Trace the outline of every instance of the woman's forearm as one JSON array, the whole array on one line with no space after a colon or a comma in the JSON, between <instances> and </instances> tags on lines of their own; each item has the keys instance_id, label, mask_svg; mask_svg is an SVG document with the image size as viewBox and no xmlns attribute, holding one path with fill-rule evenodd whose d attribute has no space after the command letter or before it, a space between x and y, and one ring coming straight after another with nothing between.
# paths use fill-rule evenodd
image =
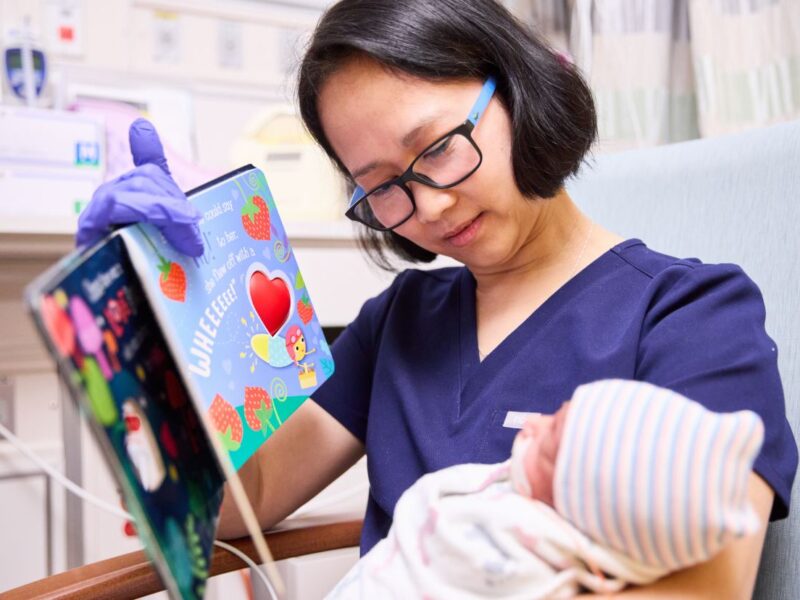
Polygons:
<instances>
[{"instance_id":1,"label":"woman's forearm","mask_svg":"<svg viewBox=\"0 0 800 600\"><path fill-rule=\"evenodd\" d=\"M364 447L350 432L310 398L300 406L297 410L242 467L238 473L262 529L268 530L317 494L358 460L364 453ZM226 484L217 537L228 539L248 535L238 511Z\"/></svg>"},{"instance_id":2,"label":"woman's forearm","mask_svg":"<svg viewBox=\"0 0 800 600\"><path fill-rule=\"evenodd\" d=\"M231 539L241 537L248 534L231 493L227 482L224 487L224 493L220 513L217 536L222 539ZM258 457L258 452L242 466L238 473L248 499L253 507L257 507L262 494L262 476L260 468L261 462ZM270 524L262 523L259 517L259 521L263 529L269 528Z\"/></svg>"}]
</instances>

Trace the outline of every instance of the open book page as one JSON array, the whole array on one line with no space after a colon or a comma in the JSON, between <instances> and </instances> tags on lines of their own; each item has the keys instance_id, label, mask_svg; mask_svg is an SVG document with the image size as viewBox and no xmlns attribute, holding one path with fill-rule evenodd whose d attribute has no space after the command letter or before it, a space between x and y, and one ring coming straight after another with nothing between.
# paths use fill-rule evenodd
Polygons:
<instances>
[{"instance_id":1,"label":"open book page","mask_svg":"<svg viewBox=\"0 0 800 600\"><path fill-rule=\"evenodd\" d=\"M121 231L133 262L191 391L201 406L237 470L319 385L332 374L334 366L330 351L262 171L251 167L239 170L188 195L204 216L199 226L206 244L203 256L195 260L176 252L156 229L146 225L134 225Z\"/></svg>"}]
</instances>

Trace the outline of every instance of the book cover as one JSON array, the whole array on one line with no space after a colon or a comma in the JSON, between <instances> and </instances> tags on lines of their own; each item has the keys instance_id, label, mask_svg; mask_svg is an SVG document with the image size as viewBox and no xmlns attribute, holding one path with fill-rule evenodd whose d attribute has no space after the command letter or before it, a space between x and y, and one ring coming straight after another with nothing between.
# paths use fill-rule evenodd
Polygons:
<instances>
[{"instance_id":1,"label":"book cover","mask_svg":"<svg viewBox=\"0 0 800 600\"><path fill-rule=\"evenodd\" d=\"M31 285L25 295L37 324L59 368L59 374L83 413L136 523L136 531L172 598L203 598L216 529L225 477L196 406L188 395L183 380L119 236L112 236L87 253L73 253Z\"/></svg>"},{"instance_id":2,"label":"book cover","mask_svg":"<svg viewBox=\"0 0 800 600\"><path fill-rule=\"evenodd\" d=\"M134 225L120 232L147 295L178 363L185 373L190 388L202 404L220 440L237 470L306 398L334 372L333 359L262 171L248 165L186 194L203 215L200 225L205 247L203 255L195 260L175 251L152 225Z\"/></svg>"}]
</instances>

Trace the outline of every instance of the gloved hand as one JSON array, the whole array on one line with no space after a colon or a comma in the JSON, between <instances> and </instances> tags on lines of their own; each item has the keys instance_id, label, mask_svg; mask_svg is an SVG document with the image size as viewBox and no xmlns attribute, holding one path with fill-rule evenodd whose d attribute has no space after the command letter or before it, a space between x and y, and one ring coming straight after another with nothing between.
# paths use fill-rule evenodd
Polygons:
<instances>
[{"instance_id":1,"label":"gloved hand","mask_svg":"<svg viewBox=\"0 0 800 600\"><path fill-rule=\"evenodd\" d=\"M129 132L130 147L136 168L100 186L94 193L90 202L80 215L76 240L77 246L86 246L94 243L110 232L111 226L142 222L151 223L161 231L169 243L181 252L191 256L200 256L203 252L202 238L197 224L201 217L199 211L188 201L171 176L158 134L150 121L139 118L131 126Z\"/></svg>"}]
</instances>

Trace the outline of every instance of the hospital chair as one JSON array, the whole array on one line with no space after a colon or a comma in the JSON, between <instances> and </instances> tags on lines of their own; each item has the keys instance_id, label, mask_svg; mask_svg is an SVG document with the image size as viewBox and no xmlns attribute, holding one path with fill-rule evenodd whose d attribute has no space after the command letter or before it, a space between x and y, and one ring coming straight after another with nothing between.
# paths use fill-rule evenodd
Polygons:
<instances>
[{"instance_id":1,"label":"hospital chair","mask_svg":"<svg viewBox=\"0 0 800 600\"><path fill-rule=\"evenodd\" d=\"M800 435L800 237L800 120L739 134L605 156L587 163L578 177L567 187L580 206L595 220L623 236L640 238L652 249L679 257L700 257L705 262L732 262L740 265L762 290L767 310L766 331L776 341L789 421L796 438ZM766 600L797 599L800 588L800 483L794 484L791 518L769 526L754 597Z\"/></svg>"},{"instance_id":2,"label":"hospital chair","mask_svg":"<svg viewBox=\"0 0 800 600\"><path fill-rule=\"evenodd\" d=\"M707 262L732 262L740 264L762 289L767 307L767 330L777 343L789 418L796 437L800 432L800 311L797 299L800 283L800 121L734 135L612 155L591 160L568 187L578 203L598 222L626 237L640 237L653 249L683 257L698 256ZM55 575L11 592L9 598L47 597L52 598L132 598L159 590L159 581L140 551ZM755 598L774 600L797 598L800 581L800 483L794 487L792 517L770 526L756 588ZM287 530L268 534L268 542L277 559L357 545L361 522L352 521L304 526L300 521ZM216 549L212 565L212 575L242 568L239 560ZM234 544L253 556L252 544L242 539Z\"/></svg>"}]
</instances>

